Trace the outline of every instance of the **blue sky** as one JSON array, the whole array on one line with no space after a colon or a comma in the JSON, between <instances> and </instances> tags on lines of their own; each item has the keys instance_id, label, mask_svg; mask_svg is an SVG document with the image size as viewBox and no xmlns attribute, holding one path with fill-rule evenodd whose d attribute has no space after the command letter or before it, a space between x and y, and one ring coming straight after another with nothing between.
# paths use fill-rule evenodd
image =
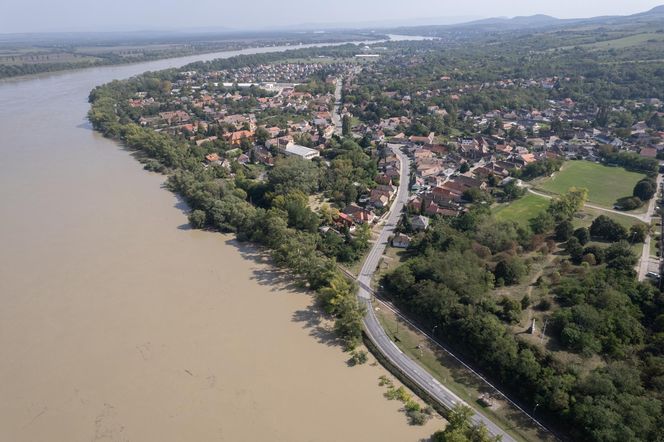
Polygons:
<instances>
[{"instance_id":1,"label":"blue sky","mask_svg":"<svg viewBox=\"0 0 664 442\"><path fill-rule=\"evenodd\" d=\"M187 28L212 27L243 29L260 29L309 23L339 23L372 22L434 18L462 17L467 18L544 14L565 18L617 14L622 15L645 11L660 4L664 4L664 0L560 0L553 2L530 0L342 0L325 1L307 0L254 0L250 1L206 0L187 1L175 0L3 0L0 9L0 33L65 31L168 30Z\"/></svg>"}]
</instances>

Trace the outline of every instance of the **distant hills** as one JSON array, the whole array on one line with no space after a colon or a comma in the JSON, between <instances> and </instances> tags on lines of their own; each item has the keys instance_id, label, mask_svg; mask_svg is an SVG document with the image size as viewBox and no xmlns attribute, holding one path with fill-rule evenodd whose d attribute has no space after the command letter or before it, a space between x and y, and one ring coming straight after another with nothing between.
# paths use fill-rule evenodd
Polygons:
<instances>
[{"instance_id":1,"label":"distant hills","mask_svg":"<svg viewBox=\"0 0 664 442\"><path fill-rule=\"evenodd\" d=\"M656 30L664 29L664 4L644 12L621 16L601 16L589 18L563 19L543 14L511 17L498 17L479 19L469 16L430 17L410 19L372 20L361 22L302 23L295 25L285 25L267 26L251 29L245 29L223 26L193 27L177 29L121 30L102 32L93 31L71 32L59 32L0 34L0 43L25 42L36 44L55 41L66 42L88 39L93 43L112 40L136 40L136 41L173 39L182 40L200 38L204 34L220 36L253 37L286 33L309 32L334 34L354 31L431 36L460 35L466 33L476 35L485 33L519 31L530 32L589 26L590 28L608 26L623 30L638 30L639 25L657 25Z\"/></svg>"},{"instance_id":2,"label":"distant hills","mask_svg":"<svg viewBox=\"0 0 664 442\"><path fill-rule=\"evenodd\" d=\"M491 18L456 24L443 24L435 26L404 26L390 30L396 33L431 35L451 33L462 31L475 32L493 32L508 31L531 30L536 29L540 30L578 26L589 26L593 27L644 24L664 24L664 4L648 11L630 15L620 16L602 16L589 18L569 19L561 19L547 15L518 16L513 18L501 17Z\"/></svg>"}]
</instances>

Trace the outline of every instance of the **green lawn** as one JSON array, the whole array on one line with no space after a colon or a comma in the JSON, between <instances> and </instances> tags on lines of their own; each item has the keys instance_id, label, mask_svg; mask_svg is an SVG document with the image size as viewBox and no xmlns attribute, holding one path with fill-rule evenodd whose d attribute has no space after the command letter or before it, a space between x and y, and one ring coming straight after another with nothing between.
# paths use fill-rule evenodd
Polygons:
<instances>
[{"instance_id":1,"label":"green lawn","mask_svg":"<svg viewBox=\"0 0 664 442\"><path fill-rule=\"evenodd\" d=\"M550 200L540 196L529 193L520 199L506 204L497 205L493 210L495 218L502 221L514 221L522 225L528 225L530 219L534 218L538 213L546 210L549 204ZM601 215L605 215L629 229L632 225L643 223L634 217L605 211L588 207L584 207L580 212L576 214L573 220L573 224L575 228L584 227L589 227L594 219Z\"/></svg>"},{"instance_id":2,"label":"green lawn","mask_svg":"<svg viewBox=\"0 0 664 442\"><path fill-rule=\"evenodd\" d=\"M529 193L523 197L513 202L497 206L494 210L495 218L502 221L515 221L523 225L527 225L529 220L533 218L546 209L549 204L549 199Z\"/></svg>"},{"instance_id":3,"label":"green lawn","mask_svg":"<svg viewBox=\"0 0 664 442\"><path fill-rule=\"evenodd\" d=\"M632 196L634 185L646 175L628 171L622 168L605 166L600 164L587 161L570 161L565 163L562 169L551 178L547 178L537 183L537 187L547 192L557 194L565 193L571 187L587 188L589 192L589 202L608 208L612 208L617 199L627 196Z\"/></svg>"},{"instance_id":4,"label":"green lawn","mask_svg":"<svg viewBox=\"0 0 664 442\"><path fill-rule=\"evenodd\" d=\"M635 224L644 224L643 222L633 217L626 215L622 215L617 213L609 212L588 207L584 207L579 213L577 213L572 221L575 228L582 227L590 227L592 221L600 215L605 215L628 229Z\"/></svg>"}]
</instances>

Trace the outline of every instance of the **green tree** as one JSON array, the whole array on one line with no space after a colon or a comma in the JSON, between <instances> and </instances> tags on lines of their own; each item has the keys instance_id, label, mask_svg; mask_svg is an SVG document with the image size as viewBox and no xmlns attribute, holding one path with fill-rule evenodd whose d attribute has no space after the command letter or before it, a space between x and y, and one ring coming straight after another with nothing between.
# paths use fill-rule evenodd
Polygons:
<instances>
[{"instance_id":1,"label":"green tree","mask_svg":"<svg viewBox=\"0 0 664 442\"><path fill-rule=\"evenodd\" d=\"M348 115L344 115L342 119L342 135L345 137L350 136L352 132L351 123L351 117Z\"/></svg>"},{"instance_id":2,"label":"green tree","mask_svg":"<svg viewBox=\"0 0 664 442\"><path fill-rule=\"evenodd\" d=\"M635 186L633 192L633 196L637 197L643 201L648 201L653 198L657 191L656 183L650 179L645 179L638 182Z\"/></svg>"},{"instance_id":3,"label":"green tree","mask_svg":"<svg viewBox=\"0 0 664 442\"><path fill-rule=\"evenodd\" d=\"M645 240L648 232L648 228L644 224L635 224L630 227L629 236L631 243L643 243Z\"/></svg>"},{"instance_id":4,"label":"green tree","mask_svg":"<svg viewBox=\"0 0 664 442\"><path fill-rule=\"evenodd\" d=\"M547 210L554 218L558 222L566 220L571 220L575 213L579 211L584 205L588 197L588 190L584 188L571 187L566 193L551 201Z\"/></svg>"},{"instance_id":5,"label":"green tree","mask_svg":"<svg viewBox=\"0 0 664 442\"><path fill-rule=\"evenodd\" d=\"M522 309L521 304L519 301L505 297L501 300L502 310L502 316L504 320L510 323L515 323L519 322L522 313Z\"/></svg>"},{"instance_id":6,"label":"green tree","mask_svg":"<svg viewBox=\"0 0 664 442\"><path fill-rule=\"evenodd\" d=\"M571 221L567 220L563 220L563 221L559 223L556 227L555 231L556 239L557 241L562 242L569 240L573 233L574 233L574 229Z\"/></svg>"},{"instance_id":7,"label":"green tree","mask_svg":"<svg viewBox=\"0 0 664 442\"><path fill-rule=\"evenodd\" d=\"M583 255L584 248L576 237L571 237L565 245L565 250L567 254L569 254L573 262L577 263L577 264L581 262Z\"/></svg>"},{"instance_id":8,"label":"green tree","mask_svg":"<svg viewBox=\"0 0 664 442\"><path fill-rule=\"evenodd\" d=\"M591 236L597 238L615 242L629 238L628 237L628 233L626 228L622 225L605 215L599 215L593 222L589 230Z\"/></svg>"},{"instance_id":9,"label":"green tree","mask_svg":"<svg viewBox=\"0 0 664 442\"><path fill-rule=\"evenodd\" d=\"M288 215L288 225L299 230L307 231L313 233L317 231L319 224L319 218L314 212L309 209L308 204L308 197L302 191L296 190L284 195L282 194L276 196L272 202L272 207L285 211Z\"/></svg>"},{"instance_id":10,"label":"green tree","mask_svg":"<svg viewBox=\"0 0 664 442\"><path fill-rule=\"evenodd\" d=\"M463 192L463 198L468 201L474 203L483 203L492 204L494 201L493 197L489 193L482 190L478 187L474 187L468 189Z\"/></svg>"},{"instance_id":11,"label":"green tree","mask_svg":"<svg viewBox=\"0 0 664 442\"><path fill-rule=\"evenodd\" d=\"M493 437L489 435L488 431L483 424L476 425L472 424L471 418L473 415L473 410L464 405L457 405L451 409L447 416L448 424L445 430L434 433L431 438L431 442L499 442L502 438L499 436Z\"/></svg>"},{"instance_id":12,"label":"green tree","mask_svg":"<svg viewBox=\"0 0 664 442\"><path fill-rule=\"evenodd\" d=\"M545 234L549 232L554 229L555 225L555 220L553 216L547 211L545 212L540 212L537 216L533 218L529 221L532 231L537 234Z\"/></svg>"},{"instance_id":13,"label":"green tree","mask_svg":"<svg viewBox=\"0 0 664 442\"><path fill-rule=\"evenodd\" d=\"M257 144L262 145L264 146L267 140L270 139L270 135L268 131L264 128L260 127L256 130L255 135L255 139Z\"/></svg>"},{"instance_id":14,"label":"green tree","mask_svg":"<svg viewBox=\"0 0 664 442\"><path fill-rule=\"evenodd\" d=\"M268 175L268 181L273 190L279 194L285 194L294 191L300 191L309 196L318 189L320 172L316 164L308 160L302 159L298 157L292 156L278 160L275 165L270 171Z\"/></svg>"},{"instance_id":15,"label":"green tree","mask_svg":"<svg viewBox=\"0 0 664 442\"><path fill-rule=\"evenodd\" d=\"M206 223L206 213L201 210L194 210L188 215L189 222L194 229L200 229L204 227Z\"/></svg>"},{"instance_id":16,"label":"green tree","mask_svg":"<svg viewBox=\"0 0 664 442\"><path fill-rule=\"evenodd\" d=\"M573 236L577 238L578 239L580 244L584 246L590 241L590 233L587 227L582 227L577 229L573 232Z\"/></svg>"},{"instance_id":17,"label":"green tree","mask_svg":"<svg viewBox=\"0 0 664 442\"><path fill-rule=\"evenodd\" d=\"M505 285L512 285L519 284L523 278L527 275L528 271L527 267L521 259L516 257L510 257L502 260L498 263L494 272L496 280L502 280Z\"/></svg>"},{"instance_id":18,"label":"green tree","mask_svg":"<svg viewBox=\"0 0 664 442\"><path fill-rule=\"evenodd\" d=\"M345 347L352 350L361 342L363 326L363 320L365 313L364 307L360 305L358 299L353 293L342 298L340 304L340 310L335 321L334 328L336 332L344 342Z\"/></svg>"}]
</instances>

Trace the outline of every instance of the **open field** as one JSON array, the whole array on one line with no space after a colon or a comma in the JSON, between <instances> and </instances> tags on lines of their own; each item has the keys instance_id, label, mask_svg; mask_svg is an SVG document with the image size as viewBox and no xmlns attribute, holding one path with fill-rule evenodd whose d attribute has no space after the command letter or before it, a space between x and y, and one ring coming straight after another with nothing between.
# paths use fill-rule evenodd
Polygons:
<instances>
[{"instance_id":1,"label":"open field","mask_svg":"<svg viewBox=\"0 0 664 442\"><path fill-rule=\"evenodd\" d=\"M570 161L565 163L562 169L552 177L543 179L535 183L535 187L550 193L559 194L565 193L571 187L587 188L589 192L589 202L608 208L612 208L617 199L627 196L631 196L635 184L646 175L628 171L622 168L605 166L600 164L587 161Z\"/></svg>"},{"instance_id":2,"label":"open field","mask_svg":"<svg viewBox=\"0 0 664 442\"><path fill-rule=\"evenodd\" d=\"M528 225L530 219L534 218L537 214L545 210L549 204L549 200L541 196L529 193L520 199L510 203L497 206L493 210L494 215L498 220L509 221L514 221L524 226ZM590 227L594 219L601 215L605 215L628 229L635 224L643 224L642 221L630 216L601 210L589 207L585 207L575 215L572 221L574 228L586 227ZM635 244L633 247L635 253L640 256L644 244Z\"/></svg>"},{"instance_id":3,"label":"open field","mask_svg":"<svg viewBox=\"0 0 664 442\"><path fill-rule=\"evenodd\" d=\"M514 221L524 226L528 224L528 221L536 216L547 208L550 201L543 197L529 193L523 197L513 202L497 206L494 210L495 217L499 220L504 221Z\"/></svg>"},{"instance_id":4,"label":"open field","mask_svg":"<svg viewBox=\"0 0 664 442\"><path fill-rule=\"evenodd\" d=\"M42 64L55 63L85 63L97 61L101 59L95 57L83 54L76 54L69 52L22 52L10 53L6 55L0 54L0 65Z\"/></svg>"},{"instance_id":5,"label":"open field","mask_svg":"<svg viewBox=\"0 0 664 442\"><path fill-rule=\"evenodd\" d=\"M524 226L528 224L529 220L548 207L549 200L543 197L529 193L523 197L513 202L496 206L493 211L496 218L500 220L514 221ZM575 228L584 227L589 227L594 219L600 215L605 215L629 229L633 225L642 222L632 216L618 214L588 207L584 207L580 212L575 215L573 222Z\"/></svg>"},{"instance_id":6,"label":"open field","mask_svg":"<svg viewBox=\"0 0 664 442\"><path fill-rule=\"evenodd\" d=\"M599 50L616 49L622 49L634 46L646 44L661 44L664 40L664 34L652 32L653 33L645 33L632 35L620 38L582 45L581 46L586 48Z\"/></svg>"}]
</instances>

